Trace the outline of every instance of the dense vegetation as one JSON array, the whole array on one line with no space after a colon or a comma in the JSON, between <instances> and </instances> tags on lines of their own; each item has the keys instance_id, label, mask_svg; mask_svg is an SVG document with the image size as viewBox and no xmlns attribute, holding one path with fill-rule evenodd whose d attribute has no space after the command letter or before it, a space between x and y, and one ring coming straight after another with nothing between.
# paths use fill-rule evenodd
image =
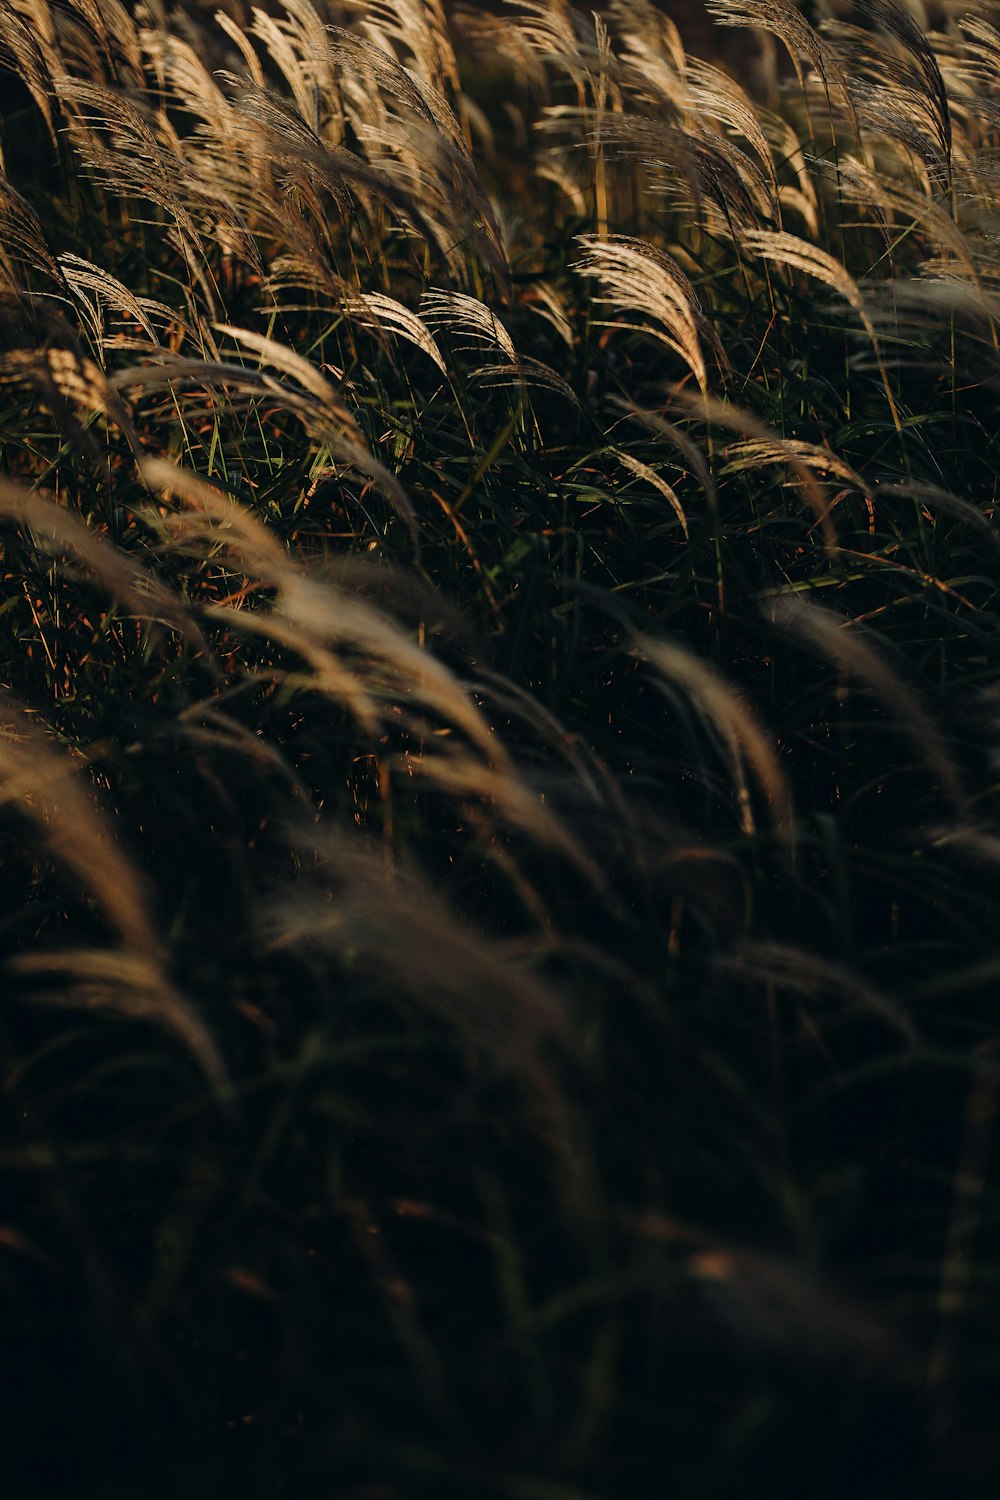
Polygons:
<instances>
[{"instance_id":1,"label":"dense vegetation","mask_svg":"<svg viewBox=\"0 0 1000 1500\"><path fill-rule=\"evenodd\" d=\"M0 411L3 1205L0 1217L5 1494L504 1497L508 1500L992 1494L998 1454L1000 1214L990 1165L998 1073L1000 254L1000 37L990 5L940 13L932 30L899 0L874 0L822 23L781 0L712 0L727 70L686 54L676 27L646 0L590 8L549 0L445 12L439 0L284 0L266 11L97 0L4 0L0 10Z\"/></svg>"}]
</instances>

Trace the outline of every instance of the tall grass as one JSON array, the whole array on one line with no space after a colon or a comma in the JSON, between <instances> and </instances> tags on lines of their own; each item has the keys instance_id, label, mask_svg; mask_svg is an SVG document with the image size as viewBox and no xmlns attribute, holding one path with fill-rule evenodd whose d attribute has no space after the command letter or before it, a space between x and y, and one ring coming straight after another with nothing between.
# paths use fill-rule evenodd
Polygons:
<instances>
[{"instance_id":1,"label":"tall grass","mask_svg":"<svg viewBox=\"0 0 1000 1500\"><path fill-rule=\"evenodd\" d=\"M991 1169L997 1095L998 450L997 25L990 5L927 19L885 0L815 26L786 0L712 0L722 57L746 56L740 76L694 56L652 0L616 0L596 15L565 0L519 0L494 13L427 0L287 0L263 9L8 0L0 8L0 270L3 958L0 1268L7 1493L494 1496L533 1500L684 1496L993 1493L998 1200Z\"/></svg>"}]
</instances>

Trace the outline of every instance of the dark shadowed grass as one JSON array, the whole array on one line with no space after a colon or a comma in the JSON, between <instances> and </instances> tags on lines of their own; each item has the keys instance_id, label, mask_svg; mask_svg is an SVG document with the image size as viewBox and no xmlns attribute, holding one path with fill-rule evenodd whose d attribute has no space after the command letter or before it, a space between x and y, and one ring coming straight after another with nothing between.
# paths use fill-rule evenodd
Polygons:
<instances>
[{"instance_id":1,"label":"dark shadowed grass","mask_svg":"<svg viewBox=\"0 0 1000 1500\"><path fill-rule=\"evenodd\" d=\"M816 29L787 4L713 5L720 24L753 27L754 84L693 58L653 4L513 4L501 17L424 0L202 10L14 1L1 12L0 341L3 951L0 1281L6 1424L0 1466L11 1494L596 1497L991 1494L995 1467L997 1203L991 1162L997 1095L997 432L996 82L1000 45L988 8L929 29L890 3Z\"/></svg>"}]
</instances>

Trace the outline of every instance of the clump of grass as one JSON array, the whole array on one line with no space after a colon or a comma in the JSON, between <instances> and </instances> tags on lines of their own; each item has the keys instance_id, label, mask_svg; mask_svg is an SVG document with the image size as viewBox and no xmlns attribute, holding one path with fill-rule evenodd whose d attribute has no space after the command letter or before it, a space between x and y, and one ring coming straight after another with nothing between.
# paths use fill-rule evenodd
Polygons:
<instances>
[{"instance_id":1,"label":"clump of grass","mask_svg":"<svg viewBox=\"0 0 1000 1500\"><path fill-rule=\"evenodd\" d=\"M687 55L679 29L646 0L579 11L566 0L519 0L497 16L425 0L283 0L268 11L12 0L0 13L0 359L4 589L0 716L4 921L2 1281L11 1492L561 1496L700 1495L987 1492L995 1449L995 1237L997 737L996 108L1000 39L986 9L929 28L890 0L817 27L787 3L712 3L719 26L753 28L760 62L752 81Z\"/></svg>"}]
</instances>

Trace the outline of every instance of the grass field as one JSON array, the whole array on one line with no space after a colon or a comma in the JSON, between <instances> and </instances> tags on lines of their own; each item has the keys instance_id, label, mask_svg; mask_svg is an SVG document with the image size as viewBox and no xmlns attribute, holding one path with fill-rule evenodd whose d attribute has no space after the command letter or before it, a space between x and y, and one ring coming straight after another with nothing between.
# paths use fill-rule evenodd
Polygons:
<instances>
[{"instance_id":1,"label":"grass field","mask_svg":"<svg viewBox=\"0 0 1000 1500\"><path fill-rule=\"evenodd\" d=\"M686 54L683 37L649 0L442 8L441 0L283 0L266 10L110 0L4 0L0 8L0 752L2 924L0 1285L3 1494L573 1500L993 1496L1000 1459L1000 1209L992 1138L1000 1081L1000 529L1000 10L874 0L809 20L787 0L710 0L725 69Z\"/></svg>"}]
</instances>

